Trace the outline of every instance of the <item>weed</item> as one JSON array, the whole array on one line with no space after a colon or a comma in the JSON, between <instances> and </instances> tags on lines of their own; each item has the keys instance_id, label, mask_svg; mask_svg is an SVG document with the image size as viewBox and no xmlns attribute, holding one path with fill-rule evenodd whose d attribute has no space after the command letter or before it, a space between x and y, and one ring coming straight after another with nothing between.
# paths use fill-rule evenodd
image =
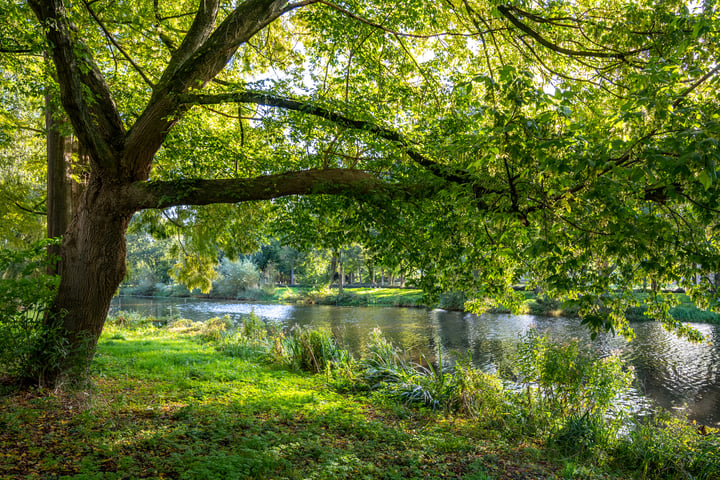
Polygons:
<instances>
[{"instance_id":1,"label":"weed","mask_svg":"<svg viewBox=\"0 0 720 480\"><path fill-rule=\"evenodd\" d=\"M199 334L200 338L205 341L217 341L221 340L232 324L232 321L228 315L223 316L225 317L215 317L200 323Z\"/></svg>"},{"instance_id":2,"label":"weed","mask_svg":"<svg viewBox=\"0 0 720 480\"><path fill-rule=\"evenodd\" d=\"M656 417L637 422L627 437L621 438L613 452L617 464L633 466L635 475L642 479L679 478L712 479L720 478L720 436L713 432L698 427L680 419L665 414L661 414ZM702 434L701 430L706 430L708 434Z\"/></svg>"},{"instance_id":3,"label":"weed","mask_svg":"<svg viewBox=\"0 0 720 480\"><path fill-rule=\"evenodd\" d=\"M609 439L610 432L603 417L586 411L583 415L573 414L566 418L564 424L555 431L550 438L549 444L556 449L563 455L570 456L587 457L597 448L601 448L606 445Z\"/></svg>"},{"instance_id":4,"label":"weed","mask_svg":"<svg viewBox=\"0 0 720 480\"><path fill-rule=\"evenodd\" d=\"M338 346L336 341L330 333L295 326L283 340L280 345L281 357L285 363L293 368L314 373L321 373L330 370L339 365L348 363L351 359L350 353Z\"/></svg>"}]
</instances>

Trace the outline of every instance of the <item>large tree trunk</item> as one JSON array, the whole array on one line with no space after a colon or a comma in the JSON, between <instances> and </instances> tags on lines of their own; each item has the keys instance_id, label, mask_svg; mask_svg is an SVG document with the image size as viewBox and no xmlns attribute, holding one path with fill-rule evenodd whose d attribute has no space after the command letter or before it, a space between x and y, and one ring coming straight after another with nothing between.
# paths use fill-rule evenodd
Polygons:
<instances>
[{"instance_id":1,"label":"large tree trunk","mask_svg":"<svg viewBox=\"0 0 720 480\"><path fill-rule=\"evenodd\" d=\"M53 328L60 328L62 336L67 340L67 356L58 360L53 351L45 352L45 378L40 379L42 383L57 386L68 378L77 379L84 378L106 318L110 302L125 274L126 269L125 258L126 251L125 234L133 212L119 203L123 197L116 188L104 186L99 178L93 178L82 196L79 210L65 234L61 249L62 260L60 269L61 281L52 311L47 323L50 339L59 337L53 335Z\"/></svg>"}]
</instances>

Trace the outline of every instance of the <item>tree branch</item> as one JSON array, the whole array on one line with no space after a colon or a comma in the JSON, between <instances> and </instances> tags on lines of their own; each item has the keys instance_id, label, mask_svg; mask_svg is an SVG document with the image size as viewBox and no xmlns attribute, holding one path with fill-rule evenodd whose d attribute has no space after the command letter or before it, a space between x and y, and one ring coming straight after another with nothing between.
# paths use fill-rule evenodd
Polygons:
<instances>
[{"instance_id":1,"label":"tree branch","mask_svg":"<svg viewBox=\"0 0 720 480\"><path fill-rule=\"evenodd\" d=\"M121 149L125 132L124 127L109 89L100 71L93 61L90 51L82 42L74 40L77 36L75 27L69 22L62 0L29 0L29 5L44 28L57 72L62 104L82 144L87 148L92 159L103 171L117 168L114 160Z\"/></svg>"},{"instance_id":2,"label":"tree branch","mask_svg":"<svg viewBox=\"0 0 720 480\"><path fill-rule=\"evenodd\" d=\"M32 207L26 207L17 202L18 201L13 202L15 206L19 209L28 213L36 215L45 216L47 215L47 211L37 210L38 207L44 203L45 203L45 200L42 200L41 202L36 205Z\"/></svg>"},{"instance_id":3,"label":"tree branch","mask_svg":"<svg viewBox=\"0 0 720 480\"><path fill-rule=\"evenodd\" d=\"M473 180L467 172L441 165L419 152L413 144L399 133L391 129L383 127L368 121L353 119L317 105L292 99L276 96L261 92L249 92L245 91L211 95L207 94L192 94L180 95L178 98L181 103L188 105L204 105L226 103L249 103L280 108L304 113L322 118L338 125L370 133L400 146L410 157L417 164L428 170L434 175L447 181L460 184L471 184Z\"/></svg>"},{"instance_id":4,"label":"tree branch","mask_svg":"<svg viewBox=\"0 0 720 480\"><path fill-rule=\"evenodd\" d=\"M705 74L699 79L682 92L680 94L677 99L673 103L673 107L677 108L684 99L697 88L713 76L717 74L720 70L720 63L711 70Z\"/></svg>"},{"instance_id":5,"label":"tree branch","mask_svg":"<svg viewBox=\"0 0 720 480\"><path fill-rule=\"evenodd\" d=\"M384 192L392 189L393 185L385 183L364 171L351 169L313 169L252 178L238 179L194 179L166 181L136 182L127 187L127 193L132 209L163 208L182 205L204 205L216 203L234 203L250 201L268 200L293 195L320 194L347 195L366 195L372 192Z\"/></svg>"},{"instance_id":6,"label":"tree branch","mask_svg":"<svg viewBox=\"0 0 720 480\"><path fill-rule=\"evenodd\" d=\"M412 38L425 39L447 36L451 36L472 37L480 35L482 33L445 32L441 32L429 34L419 34L405 33L394 30L360 16L334 3L324 0L313 0L305 2L300 2L299 5L314 3L319 3L335 10L352 19L373 27L384 32L399 36Z\"/></svg>"},{"instance_id":7,"label":"tree branch","mask_svg":"<svg viewBox=\"0 0 720 480\"><path fill-rule=\"evenodd\" d=\"M537 32L522 22L510 12L513 7L502 5L496 7L500 13L519 29L529 35L542 45L549 49L558 53L570 56L577 57L612 58L623 60L627 57L643 51L642 49L628 52L610 52L599 50L576 50L565 48L549 41L543 37Z\"/></svg>"},{"instance_id":8,"label":"tree branch","mask_svg":"<svg viewBox=\"0 0 720 480\"><path fill-rule=\"evenodd\" d=\"M118 43L100 19L87 1L83 1L87 10L102 30L106 37L120 52L145 82L148 86L153 87L154 85L150 78L148 77L140 67Z\"/></svg>"},{"instance_id":9,"label":"tree branch","mask_svg":"<svg viewBox=\"0 0 720 480\"><path fill-rule=\"evenodd\" d=\"M193 25L197 33L188 34L181 47L173 55L174 59L165 71L153 92L152 98L129 132L125 144L124 169L133 180L145 180L149 174L154 155L160 147L171 128L184 113L186 109L177 100L176 96L185 93L191 89L200 88L213 79L226 65L240 46L283 14L283 8L288 0L246 0L238 5L213 32L209 33L214 23L213 10L202 10ZM209 0L211 7L217 0Z\"/></svg>"},{"instance_id":10,"label":"tree branch","mask_svg":"<svg viewBox=\"0 0 720 480\"><path fill-rule=\"evenodd\" d=\"M177 71L197 50L207 39L210 35L215 25L219 8L219 0L200 0L198 10L190 29L184 38L179 48L174 51L170 61L162 76L160 84L172 77Z\"/></svg>"}]
</instances>

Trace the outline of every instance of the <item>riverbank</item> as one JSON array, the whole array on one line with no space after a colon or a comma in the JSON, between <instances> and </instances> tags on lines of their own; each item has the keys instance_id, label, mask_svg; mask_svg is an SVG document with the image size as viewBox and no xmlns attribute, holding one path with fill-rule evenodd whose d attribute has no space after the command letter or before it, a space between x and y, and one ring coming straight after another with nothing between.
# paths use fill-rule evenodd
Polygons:
<instances>
[{"instance_id":1,"label":"riverbank","mask_svg":"<svg viewBox=\"0 0 720 480\"><path fill-rule=\"evenodd\" d=\"M159 329L156 320L122 316L110 320L102 336L92 368L93 389L63 395L41 390L14 392L5 387L0 402L0 478L286 478L290 479L383 478L421 479L426 478L507 479L572 478L599 479L642 478L676 478L689 472L696 478L719 478L718 438L712 433L670 419L644 422L624 437L606 436L612 426L596 423L596 416L565 416L544 411L541 396L530 402L505 390L490 377L468 372L462 376L431 373L422 386L454 387L462 402L433 409L396 394L401 386L386 376L383 387L369 388L358 372L397 373L399 365L385 363L384 371L379 363L327 365L318 375L300 371L304 360L335 357L324 336L307 333L306 345L322 345L323 356L303 357L301 349L289 354L282 336L264 330L251 320L232 333L222 319L200 323L181 321ZM380 339L375 339L375 353L389 352ZM457 378L465 378L465 389L457 389Z\"/></svg>"},{"instance_id":2,"label":"riverbank","mask_svg":"<svg viewBox=\"0 0 720 480\"><path fill-rule=\"evenodd\" d=\"M422 290L410 288L377 288L371 287L345 288L341 294L337 288L316 288L293 286L282 286L269 288L248 290L237 294L232 300L255 302L349 306L369 306L427 308L436 308L459 311L464 310L464 298L461 294L449 293L441 295L437 301L429 303ZM576 318L579 314L576 308L566 307L560 302L529 291L522 292L525 298L520 308L520 314L556 317ZM720 324L720 314L696 308L690 301L689 297L682 293L674 293L678 305L669 311L674 319L681 322ZM625 312L629 321L647 321L646 307L635 307ZM177 290L172 288L160 288L155 291L158 297L172 297ZM489 313L511 313L507 308L496 307L489 309ZM212 294L199 296L205 298L226 299ZM131 295L133 291L128 289L120 293ZM640 300L647 294L635 293Z\"/></svg>"}]
</instances>

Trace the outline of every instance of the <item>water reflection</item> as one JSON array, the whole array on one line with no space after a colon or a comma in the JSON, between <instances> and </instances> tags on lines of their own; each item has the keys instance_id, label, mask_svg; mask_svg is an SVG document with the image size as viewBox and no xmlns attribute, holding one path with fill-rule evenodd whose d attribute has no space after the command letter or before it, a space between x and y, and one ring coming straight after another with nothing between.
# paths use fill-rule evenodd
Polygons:
<instances>
[{"instance_id":1,"label":"water reflection","mask_svg":"<svg viewBox=\"0 0 720 480\"><path fill-rule=\"evenodd\" d=\"M693 324L711 343L693 344L668 333L659 324L652 322L631 324L637 336L630 344L620 337L600 335L593 342L588 332L574 319L537 317L529 315L474 315L438 310L404 309L400 308L269 305L193 299L153 299L124 297L114 299L111 311L126 310L156 316L173 316L203 321L216 316L228 315L238 321L252 312L269 324L282 328L310 325L331 330L350 351L359 353L373 328L380 328L385 336L395 344L411 352L414 358L426 357L432 360L440 347L444 360L454 360L460 355L470 355L474 366L490 371L506 369L521 336L533 328L558 340L577 338L604 357L618 350L627 363L635 368L639 391L667 409L680 409L687 406L688 417L713 426L720 422L720 326ZM640 402L639 394L633 401Z\"/></svg>"}]
</instances>

